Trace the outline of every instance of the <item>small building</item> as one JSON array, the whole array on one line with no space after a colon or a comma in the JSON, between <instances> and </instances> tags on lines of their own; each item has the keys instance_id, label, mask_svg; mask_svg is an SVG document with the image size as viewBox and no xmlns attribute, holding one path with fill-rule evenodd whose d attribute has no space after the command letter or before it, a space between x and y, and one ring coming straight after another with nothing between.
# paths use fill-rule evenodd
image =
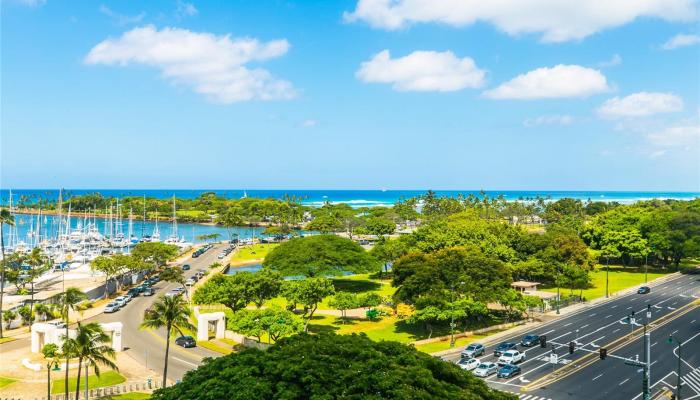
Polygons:
<instances>
[{"instance_id":1,"label":"small building","mask_svg":"<svg viewBox=\"0 0 700 400\"><path fill-rule=\"evenodd\" d=\"M511 286L518 291L524 293L535 292L537 291L537 287L540 283L536 282L522 281L517 281L512 283L511 282Z\"/></svg>"}]
</instances>

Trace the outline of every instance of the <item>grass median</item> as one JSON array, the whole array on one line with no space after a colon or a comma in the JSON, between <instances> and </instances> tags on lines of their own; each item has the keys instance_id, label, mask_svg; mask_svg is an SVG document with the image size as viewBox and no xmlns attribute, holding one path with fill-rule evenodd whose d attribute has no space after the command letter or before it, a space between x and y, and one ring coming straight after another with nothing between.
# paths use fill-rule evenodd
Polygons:
<instances>
[{"instance_id":1,"label":"grass median","mask_svg":"<svg viewBox=\"0 0 700 400\"><path fill-rule=\"evenodd\" d=\"M101 373L100 377L98 377L93 373L89 374L88 385L88 389L96 389L96 388L112 386L120 384L126 381L125 377L115 371L106 371ZM65 385L65 379L57 379L52 382L52 386L51 393L54 394L64 393ZM69 386L69 390L75 393L77 380L75 376L68 380ZM81 377L80 390L84 389L85 378L84 373Z\"/></svg>"}]
</instances>

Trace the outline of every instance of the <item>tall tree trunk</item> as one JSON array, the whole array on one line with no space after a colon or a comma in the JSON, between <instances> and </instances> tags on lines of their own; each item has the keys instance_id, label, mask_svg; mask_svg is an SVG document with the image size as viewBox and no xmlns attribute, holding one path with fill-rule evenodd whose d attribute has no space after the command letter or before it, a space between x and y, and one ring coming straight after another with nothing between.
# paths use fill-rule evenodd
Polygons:
<instances>
[{"instance_id":1,"label":"tall tree trunk","mask_svg":"<svg viewBox=\"0 0 700 400\"><path fill-rule=\"evenodd\" d=\"M34 280L33 271L34 267L32 265L32 272L31 291L31 298L29 318L30 320L30 327L33 322L34 318L33 312L34 306Z\"/></svg>"},{"instance_id":2,"label":"tall tree trunk","mask_svg":"<svg viewBox=\"0 0 700 400\"><path fill-rule=\"evenodd\" d=\"M79 400L80 385L80 381L82 368L82 358L79 358L78 369L78 373L76 383L76 385L75 400Z\"/></svg>"},{"instance_id":3,"label":"tall tree trunk","mask_svg":"<svg viewBox=\"0 0 700 400\"><path fill-rule=\"evenodd\" d=\"M164 367L163 376L162 387L165 388L166 386L167 379L168 359L169 354L170 340L171 327L172 326L168 325L166 331L166 345L165 356Z\"/></svg>"},{"instance_id":4,"label":"tall tree trunk","mask_svg":"<svg viewBox=\"0 0 700 400\"><path fill-rule=\"evenodd\" d=\"M307 332L308 332L308 326L313 316L313 315L317 308L317 305L315 305L309 314L309 317L305 323L304 327L304 331Z\"/></svg>"},{"instance_id":5,"label":"tall tree trunk","mask_svg":"<svg viewBox=\"0 0 700 400\"><path fill-rule=\"evenodd\" d=\"M51 397L51 367L52 363L47 363L47 398L50 399Z\"/></svg>"},{"instance_id":6,"label":"tall tree trunk","mask_svg":"<svg viewBox=\"0 0 700 400\"><path fill-rule=\"evenodd\" d=\"M4 318L2 306L3 304L4 287L5 275L5 256L4 247L3 230L4 224L0 222L0 250L2 258L2 261L0 265L0 338L4 337L3 336L3 318Z\"/></svg>"},{"instance_id":7,"label":"tall tree trunk","mask_svg":"<svg viewBox=\"0 0 700 400\"><path fill-rule=\"evenodd\" d=\"M65 399L67 399L69 394L69 385L68 380L70 355L66 353L66 356L65 361L66 359L65 368ZM66 310L66 322L65 320L66 326L65 330L64 345L68 338L68 310Z\"/></svg>"}]
</instances>

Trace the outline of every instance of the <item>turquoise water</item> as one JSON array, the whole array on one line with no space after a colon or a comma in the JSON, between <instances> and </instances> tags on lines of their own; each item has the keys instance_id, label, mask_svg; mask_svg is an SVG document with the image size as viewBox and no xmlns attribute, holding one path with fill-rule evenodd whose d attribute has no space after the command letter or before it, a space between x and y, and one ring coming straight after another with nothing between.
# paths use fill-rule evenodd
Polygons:
<instances>
[{"instance_id":1,"label":"turquoise water","mask_svg":"<svg viewBox=\"0 0 700 400\"><path fill-rule=\"evenodd\" d=\"M156 190L130 189L65 189L64 198L72 194L77 195L88 193L99 192L106 197L144 196L165 199L174 195L179 198L195 198L206 192L213 192L220 196L231 198L240 198L244 196L279 199L286 195L302 198L302 203L313 206L320 206L326 201L337 203L342 202L357 207L366 206L390 205L401 199L423 195L428 190L246 190L178 190L160 189ZM506 200L527 199L541 197L554 200L569 197L583 200L614 201L625 203L655 198L689 200L700 197L700 192L668 192L658 191L654 192L636 191L553 191L539 190L523 191L501 190L485 190L489 197L504 196ZM39 199L56 200L58 196L58 189L23 189L12 191L15 203L23 196L28 202L35 202ZM438 196L476 195L481 196L481 190L434 190ZM7 204L9 197L9 189L0 189L0 203Z\"/></svg>"}]
</instances>

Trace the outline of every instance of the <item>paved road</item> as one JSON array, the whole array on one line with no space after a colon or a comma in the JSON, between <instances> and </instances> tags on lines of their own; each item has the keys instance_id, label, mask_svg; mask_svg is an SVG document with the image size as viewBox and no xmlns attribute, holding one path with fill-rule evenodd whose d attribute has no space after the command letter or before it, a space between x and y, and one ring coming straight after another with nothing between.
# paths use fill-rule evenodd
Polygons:
<instances>
[{"instance_id":1,"label":"paved road","mask_svg":"<svg viewBox=\"0 0 700 400\"><path fill-rule=\"evenodd\" d=\"M690 304L700 297L700 276L683 275L652 287L652 293L644 295L632 294L619 297L540 326L531 333L547 336L547 348L533 347L520 349L525 351L527 358L521 365L523 373L512 379L501 379L491 376L486 380L490 386L518 394L523 399L531 400L552 399L634 399L641 391L641 373L618 357L642 356L642 339L635 339L629 344L624 338L634 329L641 330L639 326L624 323L625 317L635 310L637 324L643 322L648 304L652 305L652 322L655 326L651 334L652 358L657 361L652 367L652 382L656 391L667 384L657 382L663 379L668 384L676 376L668 375L676 364L677 360L672 352L674 347L666 342L669 333L673 332L685 341L696 335L693 340L687 343L684 359L688 360L687 372L691 372L691 367L700 375L696 358L700 352L700 340L697 336L700 318L700 309ZM492 355L493 349L498 343L488 345L486 355L480 358L485 361L496 361ZM554 350L558 355L559 363L555 365L544 360ZM599 361L598 352L600 347L608 348L608 359ZM572 340L578 343L574 354L568 354L568 345ZM521 335L516 335L502 340L520 343ZM445 358L454 361L460 356L455 354ZM555 380L550 378L555 373L562 376ZM687 394L691 395L695 393L688 388ZM689 354L694 346L696 354Z\"/></svg>"},{"instance_id":2,"label":"paved road","mask_svg":"<svg viewBox=\"0 0 700 400\"><path fill-rule=\"evenodd\" d=\"M98 315L89 320L99 322L110 322L119 321L123 323L122 342L126 353L143 365L153 370L158 375L162 374L165 350L165 330L161 329L156 331L140 330L139 326L145 311L156 299L177 286L177 284L165 282L159 282L155 285L156 295L149 297L140 296L135 298L124 308L115 313ZM201 362L204 357L220 356L220 354L201 347L186 349L176 345L172 341L170 349L170 360L168 366L168 378L174 380L181 379L187 371L196 368ZM199 269L206 270L208 266L217 261L217 255L227 245L218 245L196 258L190 258L182 263L191 265L191 269L185 272L185 277L190 277Z\"/></svg>"}]
</instances>

